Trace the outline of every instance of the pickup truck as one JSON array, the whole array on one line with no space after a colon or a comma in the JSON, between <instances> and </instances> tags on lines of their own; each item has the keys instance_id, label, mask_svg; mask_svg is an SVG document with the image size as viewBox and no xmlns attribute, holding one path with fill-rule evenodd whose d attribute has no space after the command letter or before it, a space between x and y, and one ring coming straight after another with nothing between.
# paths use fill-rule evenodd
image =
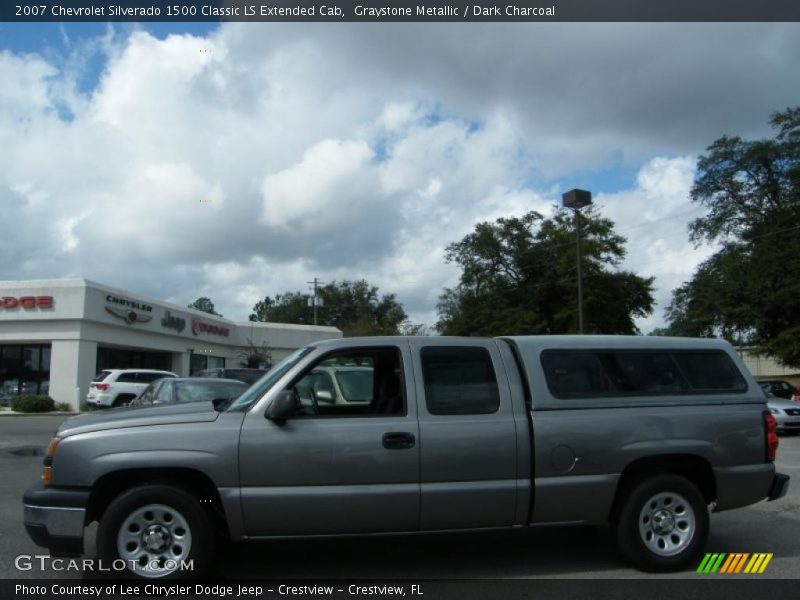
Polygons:
<instances>
[{"instance_id":1,"label":"pickup truck","mask_svg":"<svg viewBox=\"0 0 800 600\"><path fill-rule=\"evenodd\" d=\"M124 408L68 419L58 430L46 453L42 481L24 493L24 522L31 538L56 556L82 554L84 527L97 520L97 558L142 578L196 577L212 561L214 541L221 534L232 540L538 527L546 525L612 525L621 554L640 570L669 571L693 566L707 539L711 511L724 511L785 495L790 479L773 468L778 440L764 394L730 345L720 340L616 336L523 336L500 338L395 337L351 338L319 342L295 351L232 403L199 403L146 408ZM316 399L310 380L322 369L351 364L370 369L370 402L337 404Z\"/></svg>"}]
</instances>

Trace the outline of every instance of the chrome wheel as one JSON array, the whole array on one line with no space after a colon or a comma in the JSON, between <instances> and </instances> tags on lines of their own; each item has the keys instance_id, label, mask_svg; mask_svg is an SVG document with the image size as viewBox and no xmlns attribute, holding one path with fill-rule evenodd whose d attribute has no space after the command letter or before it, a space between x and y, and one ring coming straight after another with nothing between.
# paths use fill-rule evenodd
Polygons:
<instances>
[{"instance_id":1,"label":"chrome wheel","mask_svg":"<svg viewBox=\"0 0 800 600\"><path fill-rule=\"evenodd\" d=\"M670 492L661 492L651 497L644 505L639 516L639 532L642 540L650 551L659 556L667 557L677 555L687 548L692 541L696 530L696 519L694 511L688 500L679 494Z\"/></svg>"},{"instance_id":2,"label":"chrome wheel","mask_svg":"<svg viewBox=\"0 0 800 600\"><path fill-rule=\"evenodd\" d=\"M192 543L191 530L185 517L172 507L161 504L150 504L137 509L126 517L117 533L117 551L120 558L124 560L128 569L143 577L155 578L169 575L178 569L182 560L186 560L190 554Z\"/></svg>"}]
</instances>

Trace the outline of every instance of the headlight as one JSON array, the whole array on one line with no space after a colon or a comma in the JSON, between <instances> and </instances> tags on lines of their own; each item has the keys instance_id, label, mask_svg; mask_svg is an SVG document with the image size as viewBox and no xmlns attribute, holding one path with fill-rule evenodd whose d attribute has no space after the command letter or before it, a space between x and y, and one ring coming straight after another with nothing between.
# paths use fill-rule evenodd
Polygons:
<instances>
[{"instance_id":1,"label":"headlight","mask_svg":"<svg viewBox=\"0 0 800 600\"><path fill-rule=\"evenodd\" d=\"M42 480L45 487L50 485L52 477L52 462L58 446L62 438L56 436L52 438L48 447L46 455L43 462L44 465L42 475Z\"/></svg>"},{"instance_id":2,"label":"headlight","mask_svg":"<svg viewBox=\"0 0 800 600\"><path fill-rule=\"evenodd\" d=\"M769 409L771 413L776 415L780 415L780 411L779 409L769 408Z\"/></svg>"}]
</instances>

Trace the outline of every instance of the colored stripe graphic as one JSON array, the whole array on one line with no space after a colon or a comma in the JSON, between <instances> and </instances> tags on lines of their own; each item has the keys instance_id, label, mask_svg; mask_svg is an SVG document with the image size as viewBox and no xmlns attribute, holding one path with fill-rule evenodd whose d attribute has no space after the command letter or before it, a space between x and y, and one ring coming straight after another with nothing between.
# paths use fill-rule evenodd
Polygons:
<instances>
[{"instance_id":1,"label":"colored stripe graphic","mask_svg":"<svg viewBox=\"0 0 800 600\"><path fill-rule=\"evenodd\" d=\"M745 564L746 561L750 555L748 554L750 553L742 553L741 557L736 566L734 573L740 573Z\"/></svg>"},{"instance_id":2,"label":"colored stripe graphic","mask_svg":"<svg viewBox=\"0 0 800 600\"><path fill-rule=\"evenodd\" d=\"M716 573L726 556L726 553L707 553L697 570L698 573Z\"/></svg>"},{"instance_id":3,"label":"colored stripe graphic","mask_svg":"<svg viewBox=\"0 0 800 600\"><path fill-rule=\"evenodd\" d=\"M696 573L713 574L718 572L721 574L737 574L741 573L750 574L759 574L763 573L774 555L773 553L756 553L752 554L748 553L706 553L703 559L697 569Z\"/></svg>"},{"instance_id":4,"label":"colored stripe graphic","mask_svg":"<svg viewBox=\"0 0 800 600\"><path fill-rule=\"evenodd\" d=\"M773 555L772 553L759 553L753 555L753 557L745 569L744 573L763 573L766 567Z\"/></svg>"},{"instance_id":5,"label":"colored stripe graphic","mask_svg":"<svg viewBox=\"0 0 800 600\"><path fill-rule=\"evenodd\" d=\"M739 558L739 554L729 554L727 558L723 564L720 570L721 573L726 573L730 572L733 565L735 565Z\"/></svg>"}]
</instances>

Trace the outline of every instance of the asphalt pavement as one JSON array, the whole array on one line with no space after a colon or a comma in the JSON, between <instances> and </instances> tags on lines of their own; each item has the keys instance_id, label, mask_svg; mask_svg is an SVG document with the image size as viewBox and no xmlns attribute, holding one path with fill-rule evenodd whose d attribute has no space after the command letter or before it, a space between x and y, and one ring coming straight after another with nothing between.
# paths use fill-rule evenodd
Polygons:
<instances>
[{"instance_id":1,"label":"asphalt pavement","mask_svg":"<svg viewBox=\"0 0 800 600\"><path fill-rule=\"evenodd\" d=\"M559 527L515 532L276 541L226 545L219 554L213 575L227 579L254 579L266 577L293 579L365 579L558 578L653 578L629 567L616 552L610 530L602 527L584 528ZM762 578L796 578L800 572L800 437L782 437L776 464L779 471L791 475L792 481L788 495L781 500L712 515L707 552L772 552L774 557ZM15 567L15 557L47 553L29 540L22 524L21 498L24 490L40 477L43 452L62 417L43 416L11 417L0 417L0 579L81 578L80 574L37 569L18 571ZM664 576L693 579L715 577L688 571ZM91 556L95 526L87 529L86 546Z\"/></svg>"}]
</instances>

